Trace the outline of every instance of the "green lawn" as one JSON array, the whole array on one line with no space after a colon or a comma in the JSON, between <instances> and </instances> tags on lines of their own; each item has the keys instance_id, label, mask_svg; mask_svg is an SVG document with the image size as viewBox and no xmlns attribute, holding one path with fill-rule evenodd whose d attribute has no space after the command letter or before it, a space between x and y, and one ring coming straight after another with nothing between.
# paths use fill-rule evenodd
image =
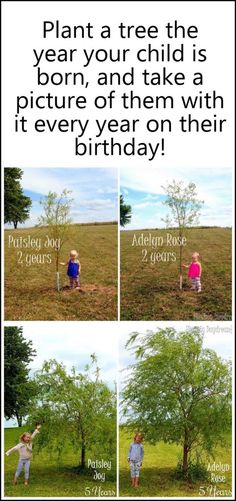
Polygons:
<instances>
[{"instance_id":1,"label":"green lawn","mask_svg":"<svg viewBox=\"0 0 236 501\"><path fill-rule=\"evenodd\" d=\"M130 476L129 465L127 461L127 455L130 443L133 441L133 435L127 432L121 426L119 442L120 448L119 469L120 473L119 478L119 489L121 497L167 497L165 498L174 497L203 497L203 492L200 488L205 489L205 497L218 497L212 493L216 489L221 492L220 497L230 497L229 491L231 491L231 477L232 473L231 462L231 449L230 445L226 448L217 448L215 459L210 461L211 465L214 461L218 463L230 465L230 471L225 473L226 478L224 483L215 483L210 481L199 481L192 483L181 480L174 479L174 471L181 453L181 448L176 445L165 444L161 442L154 446L143 443L145 452L143 464L141 470L139 487L135 489L130 486Z\"/></svg>"},{"instance_id":2,"label":"green lawn","mask_svg":"<svg viewBox=\"0 0 236 501\"><path fill-rule=\"evenodd\" d=\"M79 450L77 457L71 450L64 454L59 463L55 457L50 457L50 455L43 450L38 453L34 452L30 467L30 480L28 486L24 486L24 477L22 473L17 485L13 486L12 482L17 464L18 458L18 453L12 453L9 457L5 456L5 496L14 498L19 497L28 498L35 497L99 497L112 497L116 496L116 466L113 461L111 472L106 473L106 477L104 482L94 480L91 473L81 474L74 473L73 468L78 464ZM5 451L14 445L19 442L19 435L26 429L12 428L10 429L5 429ZM87 458L93 458L88 451ZM110 458L104 457L104 459L112 459Z\"/></svg>"},{"instance_id":3,"label":"green lawn","mask_svg":"<svg viewBox=\"0 0 236 501\"><path fill-rule=\"evenodd\" d=\"M138 237L142 234L163 237L165 245L167 229L165 230L121 231L121 320L202 320L231 320L231 232L231 228L197 228L188 230L187 235L187 245L184 250L184 263L189 264L193 251L199 251L202 265L202 292L198 294L190 290L190 286L187 276L187 269L184 279L183 291L179 290L178 262L162 262L151 263L151 252L174 252L178 255L178 247L162 245L155 249L147 247L147 262L141 262L144 256L142 252L145 247L132 246L134 234ZM168 230L173 236L177 235L176 230Z\"/></svg>"},{"instance_id":4,"label":"green lawn","mask_svg":"<svg viewBox=\"0 0 236 501\"><path fill-rule=\"evenodd\" d=\"M22 264L18 263L20 249L9 246L9 237L16 239L21 237L25 238L29 235L34 238L40 238L43 243L47 234L46 228L39 229L35 228L14 230L5 230L5 320L117 320L117 242L118 236L116 223L106 225L72 225L66 242L62 249L60 259L62 261L68 261L70 249L76 249L79 253L82 271L81 276L82 291L68 289L68 278L66 274L67 268L62 266L60 268L62 290L58 293L55 288L55 268L53 252L47 249L42 249L38 252L33 249L23 249ZM42 255L50 253L53 259L53 263L35 264L27 265L32 254Z\"/></svg>"}]
</instances>

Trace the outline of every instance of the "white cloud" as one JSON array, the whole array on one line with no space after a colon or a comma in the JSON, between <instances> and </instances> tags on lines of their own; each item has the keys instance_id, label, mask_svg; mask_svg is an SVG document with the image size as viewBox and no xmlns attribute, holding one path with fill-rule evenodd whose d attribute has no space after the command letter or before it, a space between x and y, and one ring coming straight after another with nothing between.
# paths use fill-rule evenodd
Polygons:
<instances>
[{"instance_id":1,"label":"white cloud","mask_svg":"<svg viewBox=\"0 0 236 501\"><path fill-rule=\"evenodd\" d=\"M143 209L149 207L163 207L163 206L161 202L157 202L145 201L147 202L143 202L136 204L134 204L133 207L135 209Z\"/></svg>"},{"instance_id":2,"label":"white cloud","mask_svg":"<svg viewBox=\"0 0 236 501\"><path fill-rule=\"evenodd\" d=\"M231 176L231 169L225 168L215 170L211 185L209 185L209 177L213 174L207 169L190 169L186 172L186 170L177 169L173 167L163 169L156 167L158 168L140 169L133 169L131 168L121 169L121 186L127 189L145 192L151 195L164 194L165 190L161 188L170 182L174 179L177 181L183 181L186 183L191 181L196 183L198 192L200 197L204 194L204 200L209 197L209 192L219 191L224 185L224 175ZM221 176L222 178L218 181L216 176Z\"/></svg>"},{"instance_id":3,"label":"white cloud","mask_svg":"<svg viewBox=\"0 0 236 501\"><path fill-rule=\"evenodd\" d=\"M97 189L97 193L104 194L117 193L117 189L113 188L109 186L106 187Z\"/></svg>"},{"instance_id":4,"label":"white cloud","mask_svg":"<svg viewBox=\"0 0 236 501\"><path fill-rule=\"evenodd\" d=\"M44 195L48 194L49 190L55 191L60 194L65 187L65 180L60 178L54 174L51 169L44 169L24 169L22 179L22 185L24 189Z\"/></svg>"},{"instance_id":5,"label":"white cloud","mask_svg":"<svg viewBox=\"0 0 236 501\"><path fill-rule=\"evenodd\" d=\"M85 200L80 203L80 206L86 207L88 209L98 209L98 210L102 208L113 208L115 207L115 203L110 199L93 199L91 200Z\"/></svg>"}]
</instances>

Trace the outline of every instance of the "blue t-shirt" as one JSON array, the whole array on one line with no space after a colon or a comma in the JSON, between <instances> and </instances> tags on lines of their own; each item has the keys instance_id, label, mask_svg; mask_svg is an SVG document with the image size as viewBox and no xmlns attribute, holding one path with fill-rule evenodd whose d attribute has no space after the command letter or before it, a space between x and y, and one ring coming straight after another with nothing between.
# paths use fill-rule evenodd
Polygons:
<instances>
[{"instance_id":1,"label":"blue t-shirt","mask_svg":"<svg viewBox=\"0 0 236 501\"><path fill-rule=\"evenodd\" d=\"M69 260L68 263L67 275L70 277L77 277L79 274L79 264L78 260Z\"/></svg>"},{"instance_id":2,"label":"blue t-shirt","mask_svg":"<svg viewBox=\"0 0 236 501\"><path fill-rule=\"evenodd\" d=\"M144 456L144 452L143 445L140 443L133 442L131 445L128 452L128 458L131 462L132 461L142 462Z\"/></svg>"}]
</instances>

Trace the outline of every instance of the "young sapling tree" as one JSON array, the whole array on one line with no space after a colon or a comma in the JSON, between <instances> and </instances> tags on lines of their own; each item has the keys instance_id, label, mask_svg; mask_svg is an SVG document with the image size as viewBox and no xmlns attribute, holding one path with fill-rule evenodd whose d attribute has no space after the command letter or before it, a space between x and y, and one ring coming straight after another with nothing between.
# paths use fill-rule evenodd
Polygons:
<instances>
[{"instance_id":1,"label":"young sapling tree","mask_svg":"<svg viewBox=\"0 0 236 501\"><path fill-rule=\"evenodd\" d=\"M49 191L47 196L40 201L43 208L43 214L39 218L38 226L46 227L48 232L48 236L53 240L54 244L53 248L55 255L56 281L56 287L59 292L60 288L59 265L61 250L66 240L72 220L70 217L70 213L73 200L70 196L71 191L64 189L59 196L56 192Z\"/></svg>"},{"instance_id":2,"label":"young sapling tree","mask_svg":"<svg viewBox=\"0 0 236 501\"><path fill-rule=\"evenodd\" d=\"M165 223L167 228L174 227L178 229L179 253L179 285L181 291L183 282L183 257L184 239L187 229L199 225L199 220L200 210L204 202L204 201L198 199L196 188L196 186L193 182L189 182L186 186L182 181L177 182L173 179L172 183L168 183L166 186L162 186L167 196L163 203L165 205L169 207L171 213L162 219Z\"/></svg>"}]
</instances>

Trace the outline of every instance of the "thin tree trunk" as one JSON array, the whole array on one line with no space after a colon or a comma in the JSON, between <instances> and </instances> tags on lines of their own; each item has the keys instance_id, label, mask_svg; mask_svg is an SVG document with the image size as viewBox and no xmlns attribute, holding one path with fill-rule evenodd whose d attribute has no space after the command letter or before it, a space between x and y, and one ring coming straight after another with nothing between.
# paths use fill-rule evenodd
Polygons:
<instances>
[{"instance_id":1,"label":"thin tree trunk","mask_svg":"<svg viewBox=\"0 0 236 501\"><path fill-rule=\"evenodd\" d=\"M60 276L58 270L56 273L56 287L57 291L60 291Z\"/></svg>"},{"instance_id":2,"label":"thin tree trunk","mask_svg":"<svg viewBox=\"0 0 236 501\"><path fill-rule=\"evenodd\" d=\"M187 429L185 429L185 433L183 449L183 474L184 478L187 478L188 474L188 457L189 451L188 438L188 434Z\"/></svg>"},{"instance_id":3,"label":"thin tree trunk","mask_svg":"<svg viewBox=\"0 0 236 501\"><path fill-rule=\"evenodd\" d=\"M60 252L56 251L56 287L57 291L60 291L60 283L59 266L59 253Z\"/></svg>"},{"instance_id":4,"label":"thin tree trunk","mask_svg":"<svg viewBox=\"0 0 236 501\"><path fill-rule=\"evenodd\" d=\"M81 463L82 469L85 469L86 465L86 449L84 436L84 432L82 430L81 436L82 434L82 440L81 457Z\"/></svg>"},{"instance_id":5,"label":"thin tree trunk","mask_svg":"<svg viewBox=\"0 0 236 501\"><path fill-rule=\"evenodd\" d=\"M17 228L18 221L13 221L14 229L18 229Z\"/></svg>"},{"instance_id":6,"label":"thin tree trunk","mask_svg":"<svg viewBox=\"0 0 236 501\"><path fill-rule=\"evenodd\" d=\"M56 272L60 271L59 270L59 253L56 249Z\"/></svg>"},{"instance_id":7,"label":"thin tree trunk","mask_svg":"<svg viewBox=\"0 0 236 501\"><path fill-rule=\"evenodd\" d=\"M86 448L84 444L82 445L81 454L81 463L82 469L85 469L86 465Z\"/></svg>"},{"instance_id":8,"label":"thin tree trunk","mask_svg":"<svg viewBox=\"0 0 236 501\"><path fill-rule=\"evenodd\" d=\"M184 444L183 453L183 474L185 478L187 478L188 470L188 445L186 444Z\"/></svg>"},{"instance_id":9,"label":"thin tree trunk","mask_svg":"<svg viewBox=\"0 0 236 501\"><path fill-rule=\"evenodd\" d=\"M182 266L182 259L183 251L183 247L184 246L180 245L179 258L179 265L180 281L180 290L182 290L183 281Z\"/></svg>"}]
</instances>

